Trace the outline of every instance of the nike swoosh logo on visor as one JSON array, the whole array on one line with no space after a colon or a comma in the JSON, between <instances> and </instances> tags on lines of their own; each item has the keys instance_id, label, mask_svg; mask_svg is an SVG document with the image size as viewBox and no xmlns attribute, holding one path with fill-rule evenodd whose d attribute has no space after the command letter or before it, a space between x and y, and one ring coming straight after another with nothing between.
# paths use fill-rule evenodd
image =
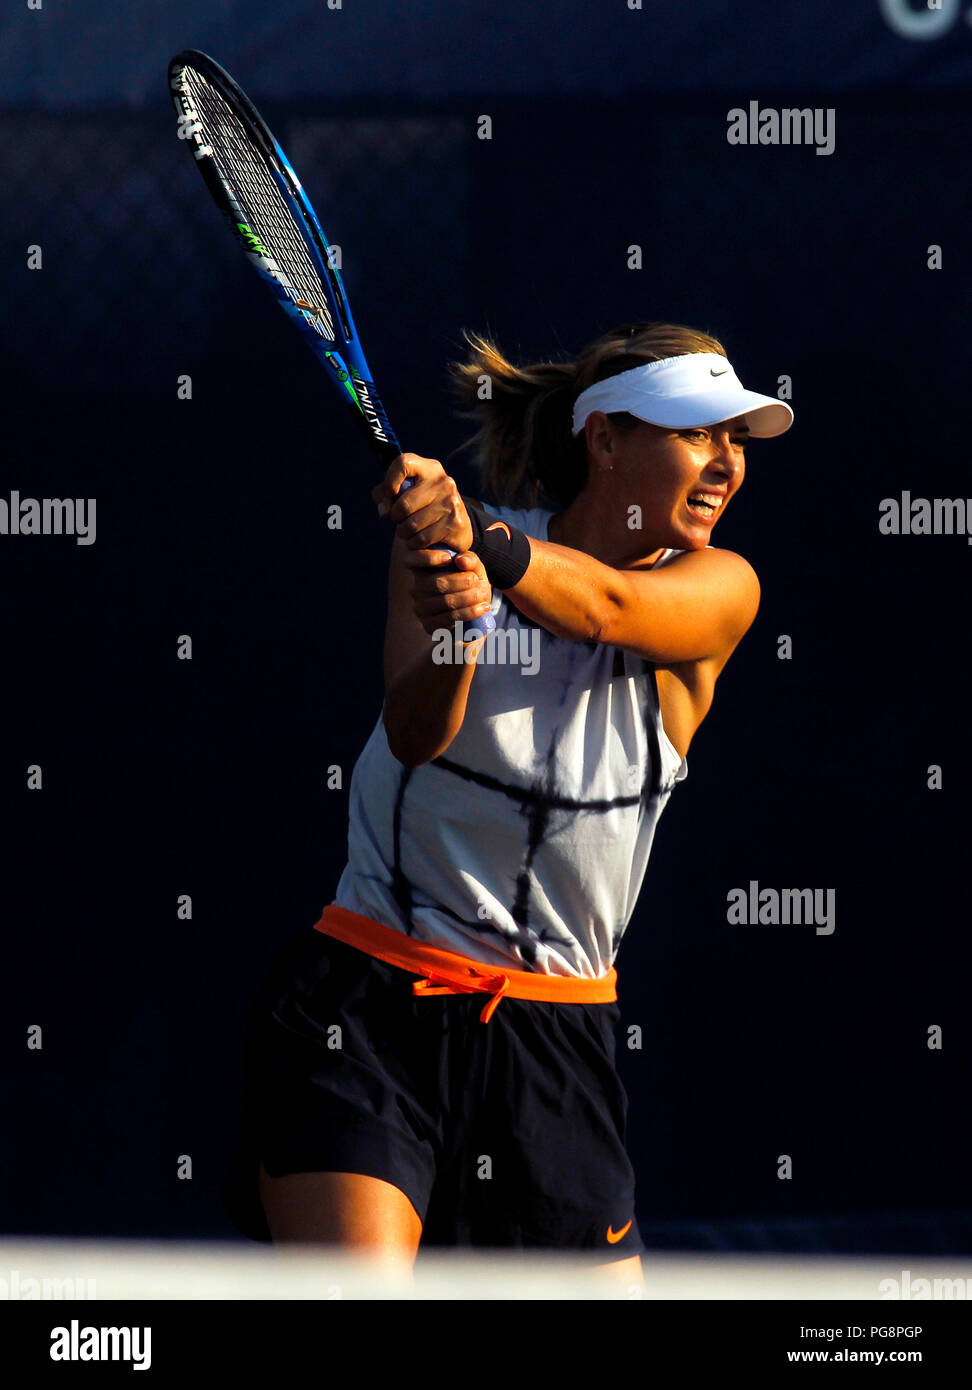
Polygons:
<instances>
[{"instance_id":1,"label":"nike swoosh logo on visor","mask_svg":"<svg viewBox=\"0 0 972 1390\"><path fill-rule=\"evenodd\" d=\"M606 1233L608 1242L613 1244L619 1242L628 1232L632 1224L632 1220L630 1220L620 1231L615 1233L610 1225Z\"/></svg>"},{"instance_id":2,"label":"nike swoosh logo on visor","mask_svg":"<svg viewBox=\"0 0 972 1390\"><path fill-rule=\"evenodd\" d=\"M710 368L710 375L717 377L722 375L727 374L729 369L725 369L718 371Z\"/></svg>"}]
</instances>

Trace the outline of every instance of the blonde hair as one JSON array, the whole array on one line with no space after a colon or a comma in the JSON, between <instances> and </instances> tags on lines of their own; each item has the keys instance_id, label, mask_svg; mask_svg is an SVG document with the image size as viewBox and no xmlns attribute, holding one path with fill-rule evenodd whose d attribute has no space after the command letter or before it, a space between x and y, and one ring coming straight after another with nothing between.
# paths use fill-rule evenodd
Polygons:
<instances>
[{"instance_id":1,"label":"blonde hair","mask_svg":"<svg viewBox=\"0 0 972 1390\"><path fill-rule=\"evenodd\" d=\"M619 326L587 345L574 361L543 361L524 366L514 366L488 338L466 331L463 336L470 350L466 362L449 364L450 377L464 417L478 422L478 431L466 444L485 489L497 505L536 507L543 497L557 508L567 507L585 485L587 474L585 435L572 436L572 409L578 394L597 381L652 361L695 352L726 354L722 344L712 336L687 326L665 323L638 323ZM638 424L627 412L612 412L609 418L622 430ZM488 381L491 395L485 400L481 394L484 378Z\"/></svg>"}]
</instances>

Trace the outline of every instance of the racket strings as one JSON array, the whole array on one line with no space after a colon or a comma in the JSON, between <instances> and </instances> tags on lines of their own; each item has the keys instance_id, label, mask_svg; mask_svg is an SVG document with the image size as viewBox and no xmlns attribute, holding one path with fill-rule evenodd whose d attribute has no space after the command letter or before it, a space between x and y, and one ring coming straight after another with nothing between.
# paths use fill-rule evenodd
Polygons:
<instances>
[{"instance_id":1,"label":"racket strings","mask_svg":"<svg viewBox=\"0 0 972 1390\"><path fill-rule=\"evenodd\" d=\"M202 128L203 142L211 147L219 174L241 212L241 219L258 239L276 279L302 308L313 307L312 322L319 333L332 342L337 340L326 288L310 255L305 240L267 162L254 145L246 127L220 93L201 73L188 66L183 74Z\"/></svg>"}]
</instances>

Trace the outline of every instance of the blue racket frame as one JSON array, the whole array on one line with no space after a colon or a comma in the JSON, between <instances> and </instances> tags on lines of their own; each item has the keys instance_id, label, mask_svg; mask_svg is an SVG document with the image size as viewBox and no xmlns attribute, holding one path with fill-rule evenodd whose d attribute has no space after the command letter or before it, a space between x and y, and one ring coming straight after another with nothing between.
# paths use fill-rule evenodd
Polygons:
<instances>
[{"instance_id":1,"label":"blue racket frame","mask_svg":"<svg viewBox=\"0 0 972 1390\"><path fill-rule=\"evenodd\" d=\"M258 111L232 77L208 55L197 50L183 50L169 64L169 90L180 124L180 136L191 142L195 161L213 198L230 223L234 235L251 265L327 374L380 463L386 468L402 451L377 390L360 341L339 270L332 263L330 247L316 213L290 161ZM296 299L294 288L281 282L282 273L247 221L233 191L221 177L184 76L186 68L193 68L213 86L241 122L258 151L291 215L313 264L330 296L327 306L337 337L326 336L317 306ZM493 616L489 613L465 623L464 630L484 635L496 628ZM400 492L414 486L416 479L406 478ZM454 557L456 552L443 545L433 546Z\"/></svg>"}]
</instances>

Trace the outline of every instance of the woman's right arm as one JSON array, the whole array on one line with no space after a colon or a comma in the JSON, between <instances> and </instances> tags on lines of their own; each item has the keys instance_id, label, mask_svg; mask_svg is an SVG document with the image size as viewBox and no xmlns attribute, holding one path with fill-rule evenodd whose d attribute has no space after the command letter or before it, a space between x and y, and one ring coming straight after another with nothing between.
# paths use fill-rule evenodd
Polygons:
<instances>
[{"instance_id":1,"label":"woman's right arm","mask_svg":"<svg viewBox=\"0 0 972 1390\"><path fill-rule=\"evenodd\" d=\"M485 577L479 560L471 556L467 575L453 576L452 592L435 594L439 574L434 568L421 566L421 552L410 551L397 535L393 541L389 573L388 608L384 648L385 699L382 716L390 751L398 761L411 768L433 760L449 747L462 725L470 686L477 668L475 661L433 661L436 644L432 631L449 626L447 609L464 615L465 587L481 592ZM453 646L455 654L468 652L463 645Z\"/></svg>"}]
</instances>

